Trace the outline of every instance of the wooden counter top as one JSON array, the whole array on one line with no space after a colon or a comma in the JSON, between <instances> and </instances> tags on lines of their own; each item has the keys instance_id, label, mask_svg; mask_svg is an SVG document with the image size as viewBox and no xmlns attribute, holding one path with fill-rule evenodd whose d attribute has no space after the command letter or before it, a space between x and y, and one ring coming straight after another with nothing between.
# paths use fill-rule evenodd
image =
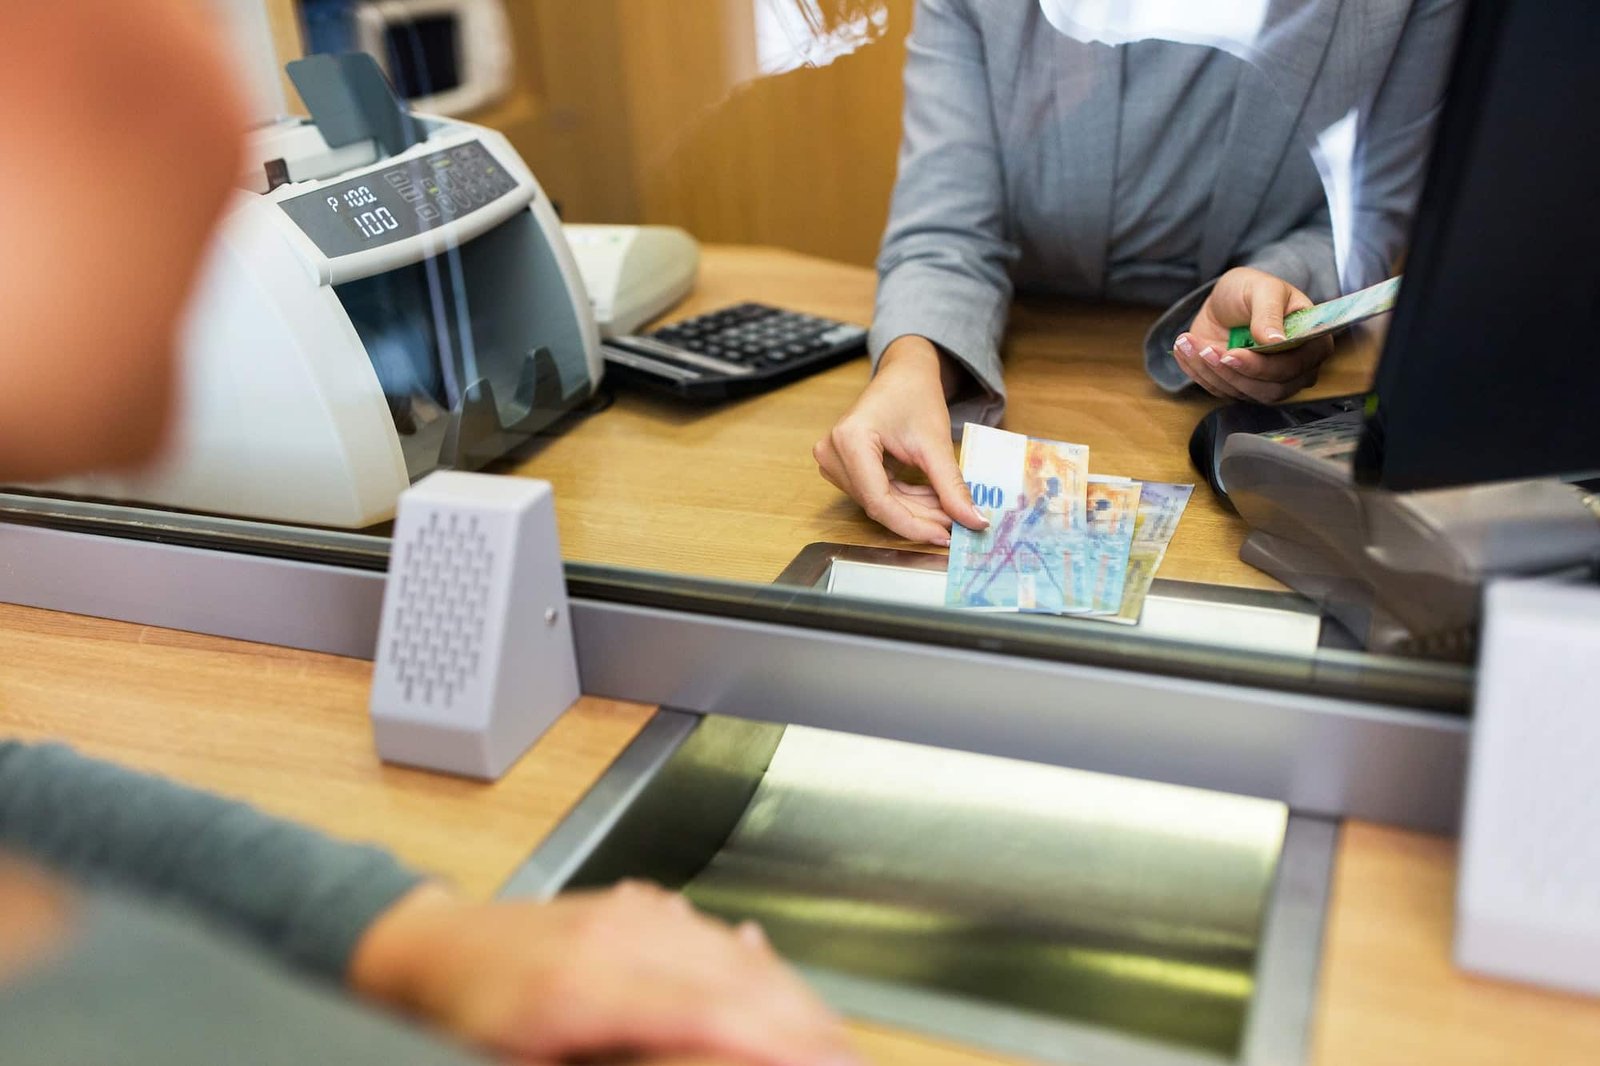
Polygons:
<instances>
[{"instance_id":1,"label":"wooden counter top","mask_svg":"<svg viewBox=\"0 0 1600 1066\"><path fill-rule=\"evenodd\" d=\"M691 407L637 392L619 392L614 407L534 446L514 470L553 482L565 557L572 560L763 583L772 581L806 544L816 541L912 547L865 517L860 508L819 476L810 450L859 395L870 374L864 358L755 398L707 408ZM1217 401L1205 393L1173 399L1149 381L1142 364L1142 336L1155 314L1151 308L1062 306L1022 306L1014 316L1006 369L1010 400L1005 428L1090 445L1091 471L1165 481L1195 482L1185 449L1193 426ZM867 270L771 249L710 248L704 254L697 291L675 314L679 318L749 299L866 325L872 314L873 275ZM1248 587L1281 588L1275 581L1236 559L1245 529L1202 488L1196 492L1162 567L1162 577ZM1366 387L1373 353L1351 350L1331 359L1313 396L1346 393Z\"/></svg>"},{"instance_id":2,"label":"wooden counter top","mask_svg":"<svg viewBox=\"0 0 1600 1066\"><path fill-rule=\"evenodd\" d=\"M366 713L370 663L10 606L0 607L0 737L65 741L86 752L245 800L344 837L379 842L420 868L448 877L477 895L490 895L578 799L649 718L650 707L584 698L503 780L484 784L381 765L374 756ZM1350 822L1342 830L1312 1043L1314 1066L1363 1066L1592 1063L1600 1046L1600 1003L1462 975L1449 965L1454 845L1447 839ZM1008 1060L876 1026L855 1025L862 1051L881 1066L974 1066Z\"/></svg>"}]
</instances>

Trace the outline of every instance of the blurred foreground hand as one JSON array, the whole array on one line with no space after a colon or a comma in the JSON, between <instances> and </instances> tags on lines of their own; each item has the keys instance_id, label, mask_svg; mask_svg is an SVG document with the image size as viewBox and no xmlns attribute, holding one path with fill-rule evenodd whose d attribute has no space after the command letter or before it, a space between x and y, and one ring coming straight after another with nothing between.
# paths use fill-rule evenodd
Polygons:
<instances>
[{"instance_id":1,"label":"blurred foreground hand","mask_svg":"<svg viewBox=\"0 0 1600 1066\"><path fill-rule=\"evenodd\" d=\"M469 902L431 884L412 891L372 925L356 949L349 975L350 985L364 997L401 1010L493 1054L517 1062L550 1062L632 1055L650 1062L737 1063L752 1066L857 1066L839 1021L773 952L755 925L733 929L695 912L682 896L630 881L608 891L567 894L550 902Z\"/></svg>"},{"instance_id":2,"label":"blurred foreground hand","mask_svg":"<svg viewBox=\"0 0 1600 1066\"><path fill-rule=\"evenodd\" d=\"M174 341L206 248L236 176L247 118L220 37L195 0L51 0L0 6L0 204L0 476L19 482L147 461L162 445L175 397Z\"/></svg>"}]
</instances>

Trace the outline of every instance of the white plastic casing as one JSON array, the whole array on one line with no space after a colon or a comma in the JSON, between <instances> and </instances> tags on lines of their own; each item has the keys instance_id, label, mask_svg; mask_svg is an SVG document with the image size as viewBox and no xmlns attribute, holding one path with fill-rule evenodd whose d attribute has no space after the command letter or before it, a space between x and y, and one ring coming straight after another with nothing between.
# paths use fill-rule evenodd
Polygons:
<instances>
[{"instance_id":1,"label":"white plastic casing","mask_svg":"<svg viewBox=\"0 0 1600 1066\"><path fill-rule=\"evenodd\" d=\"M518 183L516 192L447 225L383 247L330 260L276 204L321 188L322 180L297 181L265 194L237 192L200 277L180 341L181 409L166 455L146 471L65 479L41 489L309 525L361 528L388 520L410 480L398 433L368 353L332 286L414 263L478 236L518 213L531 210L552 250L567 291L565 300L579 323L591 390L599 385L603 369L597 330L580 275L551 204L506 138L480 126L428 118L429 139L404 153L325 178L335 182L474 141L482 144ZM292 122L255 133L252 155L270 159L290 150L291 174L308 159L330 155L314 127Z\"/></svg>"},{"instance_id":2,"label":"white plastic casing","mask_svg":"<svg viewBox=\"0 0 1600 1066\"><path fill-rule=\"evenodd\" d=\"M607 338L631 333L676 305L694 289L699 259L698 245L685 230L668 226L655 226L566 224L563 228L593 307L601 335Z\"/></svg>"},{"instance_id":3,"label":"white plastic casing","mask_svg":"<svg viewBox=\"0 0 1600 1066\"><path fill-rule=\"evenodd\" d=\"M1600 994L1600 791L1594 780L1600 761L1600 698L1595 685L1595 664L1600 658L1600 587L1525 580L1495 581L1487 591L1458 889L1455 947L1458 964L1468 970L1590 994Z\"/></svg>"},{"instance_id":4,"label":"white plastic casing","mask_svg":"<svg viewBox=\"0 0 1600 1066\"><path fill-rule=\"evenodd\" d=\"M384 760L485 779L497 778L579 697L580 691L551 488L545 481L445 471L431 474L401 496L381 619L371 697L371 712L378 753Z\"/></svg>"}]
</instances>

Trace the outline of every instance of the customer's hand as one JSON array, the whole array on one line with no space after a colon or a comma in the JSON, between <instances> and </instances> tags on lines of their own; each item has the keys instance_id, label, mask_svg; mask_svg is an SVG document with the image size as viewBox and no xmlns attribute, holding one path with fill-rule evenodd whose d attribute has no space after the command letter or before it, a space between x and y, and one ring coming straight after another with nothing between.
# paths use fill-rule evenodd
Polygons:
<instances>
[{"instance_id":1,"label":"customer's hand","mask_svg":"<svg viewBox=\"0 0 1600 1066\"><path fill-rule=\"evenodd\" d=\"M681 896L641 883L626 883L608 891L577 893L548 902L472 903L433 885L416 889L375 921L356 948L348 980L365 997L401 1009L495 1055L517 1062L562 1061L620 1055L660 1058L699 1056L760 1066L852 1066L857 1062L838 1020L777 957L754 924L731 929L695 912Z\"/></svg>"},{"instance_id":2,"label":"customer's hand","mask_svg":"<svg viewBox=\"0 0 1600 1066\"><path fill-rule=\"evenodd\" d=\"M0 853L0 987L57 953L69 937L77 904L70 890L39 869Z\"/></svg>"},{"instance_id":3,"label":"customer's hand","mask_svg":"<svg viewBox=\"0 0 1600 1066\"><path fill-rule=\"evenodd\" d=\"M856 402L812 451L823 477L858 501L869 516L897 534L912 540L949 545L952 519L974 529L988 524L972 502L956 461L951 439L947 399L955 387L955 372L928 339L908 335L893 342L883 355L876 374ZM884 465L889 456L924 472L928 485L911 484L891 476Z\"/></svg>"},{"instance_id":4,"label":"customer's hand","mask_svg":"<svg viewBox=\"0 0 1600 1066\"><path fill-rule=\"evenodd\" d=\"M47 4L5 4L0 46L0 137L0 189L6 190L5 229L7 254L0 256L0 314L7 336L0 348L0 477L25 482L146 461L158 453L177 402L176 338L214 230L237 179L248 118L237 83L236 61L213 24L220 5L181 0L53 0Z\"/></svg>"},{"instance_id":5,"label":"customer's hand","mask_svg":"<svg viewBox=\"0 0 1600 1066\"><path fill-rule=\"evenodd\" d=\"M1188 331L1177 338L1174 354L1180 367L1197 383L1218 397L1264 403L1278 402L1315 383L1320 365L1334 351L1331 337L1317 337L1295 348L1273 353L1228 348L1229 328L1248 323L1257 344L1275 344L1285 340L1283 322L1285 315L1313 305L1305 293L1279 278L1254 268L1235 268L1222 275Z\"/></svg>"}]
</instances>

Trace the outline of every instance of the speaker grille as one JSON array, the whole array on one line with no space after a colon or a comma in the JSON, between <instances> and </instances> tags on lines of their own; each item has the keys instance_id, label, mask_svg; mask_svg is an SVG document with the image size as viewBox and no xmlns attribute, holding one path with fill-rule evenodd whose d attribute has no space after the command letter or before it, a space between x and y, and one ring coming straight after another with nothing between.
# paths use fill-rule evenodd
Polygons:
<instances>
[{"instance_id":1,"label":"speaker grille","mask_svg":"<svg viewBox=\"0 0 1600 1066\"><path fill-rule=\"evenodd\" d=\"M495 565L494 553L476 514L433 510L402 543L396 544L392 578L398 577L398 605L390 638L389 661L406 702L448 709L479 671L490 587Z\"/></svg>"}]
</instances>

